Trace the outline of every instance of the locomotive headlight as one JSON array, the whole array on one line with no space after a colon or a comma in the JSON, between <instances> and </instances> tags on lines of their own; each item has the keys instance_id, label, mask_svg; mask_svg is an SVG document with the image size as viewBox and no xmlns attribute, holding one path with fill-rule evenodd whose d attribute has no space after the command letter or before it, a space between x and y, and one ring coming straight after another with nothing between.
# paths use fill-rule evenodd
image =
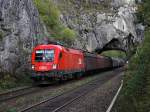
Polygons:
<instances>
[{"instance_id":1,"label":"locomotive headlight","mask_svg":"<svg viewBox=\"0 0 150 112\"><path fill-rule=\"evenodd\" d=\"M57 65L55 64L53 64L52 68L55 69L56 69Z\"/></svg>"},{"instance_id":2,"label":"locomotive headlight","mask_svg":"<svg viewBox=\"0 0 150 112\"><path fill-rule=\"evenodd\" d=\"M32 66L32 70L34 70L35 66L33 64Z\"/></svg>"}]
</instances>

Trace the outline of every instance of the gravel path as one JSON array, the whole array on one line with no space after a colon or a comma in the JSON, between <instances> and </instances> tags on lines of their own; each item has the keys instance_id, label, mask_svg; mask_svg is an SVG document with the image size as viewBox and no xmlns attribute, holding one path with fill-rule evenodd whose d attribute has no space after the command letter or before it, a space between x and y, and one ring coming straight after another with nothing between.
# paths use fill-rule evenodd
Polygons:
<instances>
[{"instance_id":1,"label":"gravel path","mask_svg":"<svg viewBox=\"0 0 150 112\"><path fill-rule=\"evenodd\" d=\"M115 77L110 80L97 88L94 90L90 92L83 97L76 101L64 108L59 111L60 112L106 112L107 109L114 96L118 89L121 83L122 75L124 73L121 73L119 74Z\"/></svg>"}]
</instances>

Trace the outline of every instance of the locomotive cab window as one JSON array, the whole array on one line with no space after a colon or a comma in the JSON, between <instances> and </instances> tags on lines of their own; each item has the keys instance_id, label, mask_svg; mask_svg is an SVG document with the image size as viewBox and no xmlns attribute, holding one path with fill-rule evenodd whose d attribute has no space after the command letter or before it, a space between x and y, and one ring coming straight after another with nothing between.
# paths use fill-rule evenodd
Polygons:
<instances>
[{"instance_id":1,"label":"locomotive cab window","mask_svg":"<svg viewBox=\"0 0 150 112\"><path fill-rule=\"evenodd\" d=\"M40 62L50 62L54 61L54 50L36 50L35 55L35 61Z\"/></svg>"}]
</instances>

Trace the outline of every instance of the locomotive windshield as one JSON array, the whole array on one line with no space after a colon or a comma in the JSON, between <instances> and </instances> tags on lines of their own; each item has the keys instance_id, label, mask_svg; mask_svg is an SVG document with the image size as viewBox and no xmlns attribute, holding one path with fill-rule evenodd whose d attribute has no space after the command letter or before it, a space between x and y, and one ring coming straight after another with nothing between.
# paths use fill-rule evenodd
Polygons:
<instances>
[{"instance_id":1,"label":"locomotive windshield","mask_svg":"<svg viewBox=\"0 0 150 112\"><path fill-rule=\"evenodd\" d=\"M52 62L54 59L54 50L36 50L35 55L35 61L40 62Z\"/></svg>"}]
</instances>

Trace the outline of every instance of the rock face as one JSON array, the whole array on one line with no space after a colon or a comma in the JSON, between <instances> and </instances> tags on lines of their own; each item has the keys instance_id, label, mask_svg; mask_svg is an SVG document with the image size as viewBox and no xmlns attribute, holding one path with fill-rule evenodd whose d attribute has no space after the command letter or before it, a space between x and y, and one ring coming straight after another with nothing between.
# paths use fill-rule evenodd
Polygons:
<instances>
[{"instance_id":1,"label":"rock face","mask_svg":"<svg viewBox=\"0 0 150 112\"><path fill-rule=\"evenodd\" d=\"M29 55L30 54L35 41L34 38L37 34L39 32L44 32L44 27L41 23L39 18L39 14L37 10L34 6L32 0L0 0L0 31L2 34L3 35L0 41L0 72L5 71L7 71L13 74L20 73L28 68L28 64L30 60Z\"/></svg>"},{"instance_id":2,"label":"rock face","mask_svg":"<svg viewBox=\"0 0 150 112\"><path fill-rule=\"evenodd\" d=\"M70 10L67 10L67 13L63 12L61 18L64 24L69 27L75 30L79 33L79 37L74 44L74 46L91 51L100 50L104 47L106 46L110 41L112 45L108 45L109 49L113 47L117 49L128 50L129 44L133 43L132 44L140 42L143 38L139 35L137 35L137 30L135 22L136 18L135 15L136 9L135 5L134 0L112 0L114 1L107 0L85 0L84 4L82 0L76 0L78 1L73 3L75 4L68 9ZM100 10L99 8L94 10L93 11L93 7L97 7L94 4L94 3L98 5L103 4L104 8ZM90 7L89 5L88 8L91 7L91 10L88 10L87 7L85 9L85 4L89 2ZM57 0L57 5L60 1L61 0ZM142 32L141 28L138 31ZM90 5L92 1L93 5ZM74 5L76 4L78 4L79 5ZM115 43L112 42L113 40Z\"/></svg>"},{"instance_id":3,"label":"rock face","mask_svg":"<svg viewBox=\"0 0 150 112\"><path fill-rule=\"evenodd\" d=\"M120 48L126 50L127 50L130 43L134 43L142 41L142 34L143 29L142 25L137 25L137 28L134 23L135 19L134 13L136 8L134 6L134 1L130 0L82 0L53 0L59 6L64 6L60 18L63 24L72 29L76 30L78 34L78 38L75 41L73 46L86 50L91 51L98 50L102 48L107 45L110 47ZM36 43L42 43L43 39L37 38L34 37L40 37L47 32L45 27L42 23L39 18L39 14L37 10L33 4L32 0L0 0L0 73L6 71L12 74L20 74L24 73L29 70L30 66L30 56L32 48ZM138 35L136 34L138 30Z\"/></svg>"}]
</instances>

